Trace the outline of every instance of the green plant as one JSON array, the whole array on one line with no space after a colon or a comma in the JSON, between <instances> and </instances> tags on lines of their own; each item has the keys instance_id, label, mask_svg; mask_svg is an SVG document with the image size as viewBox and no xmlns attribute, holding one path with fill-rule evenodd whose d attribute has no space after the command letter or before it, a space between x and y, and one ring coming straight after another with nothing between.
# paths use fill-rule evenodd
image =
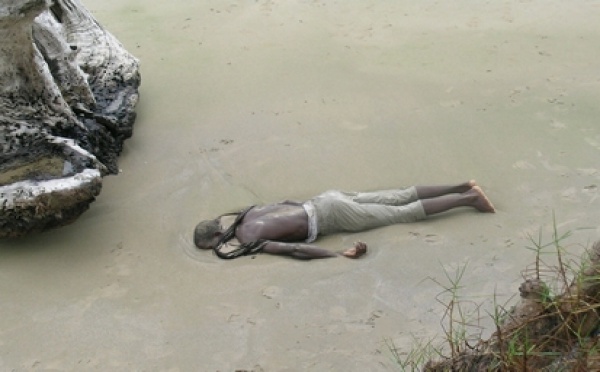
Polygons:
<instances>
[{"instance_id":1,"label":"green plant","mask_svg":"<svg viewBox=\"0 0 600 372\"><path fill-rule=\"evenodd\" d=\"M509 309L499 304L495 293L493 301L493 311L488 313L495 325L495 331L491 338L485 341L480 338L482 331L479 325L479 305L473 305L461 295L467 264L450 271L444 269L447 284L431 279L443 289L435 299L445 307L441 322L445 341L449 347L444 354L441 347L436 349L437 361L429 358L425 364L415 364L414 361L423 361L424 352L420 351L415 354L411 351L399 365L404 371L408 366L414 370L442 371L451 370L483 370L520 371L546 369L551 370L600 370L599 340L600 318L600 242L595 243L584 259L569 252L571 246L564 244L572 235L572 230L560 235L554 217L551 238L548 243L543 242L543 232L541 228L537 238L528 237L532 245L525 247L535 253L534 267L522 271L524 282L520 288L521 296L517 303ZM427 345L433 344L431 339Z\"/></svg>"},{"instance_id":2,"label":"green plant","mask_svg":"<svg viewBox=\"0 0 600 372\"><path fill-rule=\"evenodd\" d=\"M417 371L424 364L433 357L439 355L440 351L433 346L433 338L426 341L416 339L413 335L413 342L414 346L406 353L404 353L399 350L391 339L386 339L384 340L388 349L391 353L394 361L401 369L403 371Z\"/></svg>"}]
</instances>

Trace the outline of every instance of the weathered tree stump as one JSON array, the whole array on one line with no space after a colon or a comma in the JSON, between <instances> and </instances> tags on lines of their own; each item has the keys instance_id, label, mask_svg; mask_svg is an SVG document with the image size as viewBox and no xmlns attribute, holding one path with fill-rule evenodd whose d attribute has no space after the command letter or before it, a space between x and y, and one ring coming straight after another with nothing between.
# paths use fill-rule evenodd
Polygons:
<instances>
[{"instance_id":1,"label":"weathered tree stump","mask_svg":"<svg viewBox=\"0 0 600 372\"><path fill-rule=\"evenodd\" d=\"M54 0L51 5L45 0L0 0L0 150L0 238L14 237L70 223L86 210L100 192L103 176L118 173L117 158L122 149L123 141L131 136L136 115L134 109L137 103L140 80L138 60L125 50L118 40L101 26L78 0Z\"/></svg>"}]
</instances>

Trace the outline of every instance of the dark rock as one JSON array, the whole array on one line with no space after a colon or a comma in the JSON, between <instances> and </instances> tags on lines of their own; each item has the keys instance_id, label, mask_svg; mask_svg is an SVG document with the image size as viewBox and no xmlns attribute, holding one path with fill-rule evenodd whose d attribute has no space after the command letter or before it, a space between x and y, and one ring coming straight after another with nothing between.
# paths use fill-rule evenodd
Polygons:
<instances>
[{"instance_id":1,"label":"dark rock","mask_svg":"<svg viewBox=\"0 0 600 372\"><path fill-rule=\"evenodd\" d=\"M101 190L102 176L118 173L117 159L123 147L123 142L132 135L140 80L138 60L126 51L116 38L103 28L78 0L57 0L49 7L45 0L0 0L0 150L0 237L17 237L28 233L64 225L73 221L89 207Z\"/></svg>"}]
</instances>

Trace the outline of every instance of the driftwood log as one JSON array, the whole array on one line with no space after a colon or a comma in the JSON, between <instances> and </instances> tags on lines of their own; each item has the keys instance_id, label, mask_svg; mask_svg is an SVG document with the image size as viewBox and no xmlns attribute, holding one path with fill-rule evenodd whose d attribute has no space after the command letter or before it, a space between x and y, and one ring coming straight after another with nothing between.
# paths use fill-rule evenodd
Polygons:
<instances>
[{"instance_id":1,"label":"driftwood log","mask_svg":"<svg viewBox=\"0 0 600 372\"><path fill-rule=\"evenodd\" d=\"M123 141L131 136L136 115L134 109L137 103L140 80L138 60L126 51L116 38L103 28L78 0L0 0L0 238L14 237L70 223L86 210L100 192L103 176L118 173L117 158L122 149Z\"/></svg>"},{"instance_id":2,"label":"driftwood log","mask_svg":"<svg viewBox=\"0 0 600 372\"><path fill-rule=\"evenodd\" d=\"M582 261L579 272L561 294L553 295L544 282L537 277L527 279L519 288L520 296L519 302L506 314L489 340L480 342L476 347L444 360L431 361L425 366L424 371L488 371L492 370L523 371L600 371L600 348L598 335L600 324L600 242L595 242L587 258ZM564 278L563 267L559 265L557 276Z\"/></svg>"}]
</instances>

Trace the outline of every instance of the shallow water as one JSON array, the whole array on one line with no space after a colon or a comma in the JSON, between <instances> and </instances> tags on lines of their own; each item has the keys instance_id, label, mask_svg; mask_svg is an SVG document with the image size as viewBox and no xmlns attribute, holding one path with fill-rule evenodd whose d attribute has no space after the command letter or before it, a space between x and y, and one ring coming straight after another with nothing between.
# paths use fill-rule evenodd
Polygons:
<instances>
[{"instance_id":1,"label":"shallow water","mask_svg":"<svg viewBox=\"0 0 600 372\"><path fill-rule=\"evenodd\" d=\"M415 338L443 334L439 322L444 309L436 300L446 274L466 264L463 295L490 308L493 294L504 302L517 292L521 272L532 259L530 235L550 241L554 217L560 232L574 232L564 244L573 255L600 236L598 199L600 140L599 114L600 80L597 74L599 24L598 2L512 1L486 3L463 0L446 4L429 1L284 2L95 0L85 2L98 20L141 60L143 80L134 137L126 142L118 176L106 178L101 196L74 225L20 240L0 242L0 370L235 370L395 370L388 343L408 352ZM322 246L336 251L358 239L368 241L371 250L364 259L303 262L263 255L226 262L192 248L191 231L199 220L250 204L309 197L327 189L365 190L416 184L454 183L477 178L499 211L487 216L464 209L422 223L394 226L359 234L335 236L320 240Z\"/></svg>"}]
</instances>

